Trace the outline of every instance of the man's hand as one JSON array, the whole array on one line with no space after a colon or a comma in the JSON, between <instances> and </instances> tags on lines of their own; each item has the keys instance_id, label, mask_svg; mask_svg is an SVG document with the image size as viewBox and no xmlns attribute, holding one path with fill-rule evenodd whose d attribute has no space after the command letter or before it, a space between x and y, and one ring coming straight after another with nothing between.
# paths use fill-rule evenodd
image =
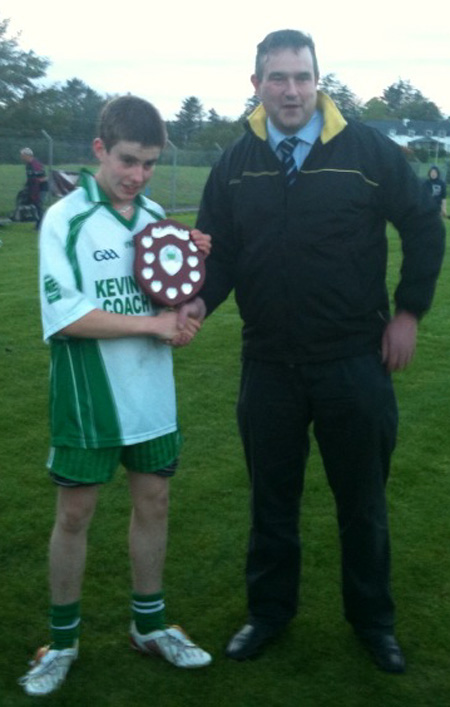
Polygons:
<instances>
[{"instance_id":1,"label":"man's hand","mask_svg":"<svg viewBox=\"0 0 450 707\"><path fill-rule=\"evenodd\" d=\"M211 237L209 234L205 234L198 229L193 229L190 233L191 238L197 247L206 257L210 254L211 250Z\"/></svg>"},{"instance_id":2,"label":"man's hand","mask_svg":"<svg viewBox=\"0 0 450 707\"><path fill-rule=\"evenodd\" d=\"M201 325L206 315L206 306L204 302L200 297L197 297L180 306L178 310L178 329L183 330L188 320L192 319L196 321Z\"/></svg>"},{"instance_id":3,"label":"man's hand","mask_svg":"<svg viewBox=\"0 0 450 707\"><path fill-rule=\"evenodd\" d=\"M389 372L392 372L404 369L411 361L415 353L417 332L417 318L412 314L405 311L396 314L386 327L382 339L382 360Z\"/></svg>"},{"instance_id":4,"label":"man's hand","mask_svg":"<svg viewBox=\"0 0 450 707\"><path fill-rule=\"evenodd\" d=\"M195 318L187 317L181 327L178 322L178 315L176 311L169 311L165 310L154 318L157 328L156 337L165 343L174 346L182 346L186 345L190 342L201 327L201 322Z\"/></svg>"}]
</instances>

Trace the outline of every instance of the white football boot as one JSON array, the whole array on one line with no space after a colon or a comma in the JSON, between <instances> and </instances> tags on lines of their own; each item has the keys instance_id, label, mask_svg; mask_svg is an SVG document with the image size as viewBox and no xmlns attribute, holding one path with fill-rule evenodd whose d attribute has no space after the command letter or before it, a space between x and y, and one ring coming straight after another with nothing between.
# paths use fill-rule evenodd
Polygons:
<instances>
[{"instance_id":1,"label":"white football boot","mask_svg":"<svg viewBox=\"0 0 450 707\"><path fill-rule=\"evenodd\" d=\"M78 640L74 646L75 647L59 650L52 649L48 646L42 647L36 653L35 657L31 662L31 669L22 677L18 681L28 695L33 696L41 696L50 694L60 687L64 681L71 665L78 658Z\"/></svg>"},{"instance_id":2,"label":"white football boot","mask_svg":"<svg viewBox=\"0 0 450 707\"><path fill-rule=\"evenodd\" d=\"M130 632L131 648L151 656L159 656L164 658L177 667L186 668L197 668L204 667L210 664L212 660L211 655L193 643L187 634L178 626L171 626L165 629L153 631L145 635L139 634L136 629L135 623L132 621Z\"/></svg>"}]
</instances>

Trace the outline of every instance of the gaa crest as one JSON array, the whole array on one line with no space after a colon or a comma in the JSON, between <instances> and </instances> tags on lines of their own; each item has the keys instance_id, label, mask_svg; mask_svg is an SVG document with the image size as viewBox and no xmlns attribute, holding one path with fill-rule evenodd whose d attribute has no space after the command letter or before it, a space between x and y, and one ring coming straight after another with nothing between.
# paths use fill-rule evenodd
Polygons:
<instances>
[{"instance_id":1,"label":"gaa crest","mask_svg":"<svg viewBox=\"0 0 450 707\"><path fill-rule=\"evenodd\" d=\"M203 283L205 274L204 257L190 237L190 228L174 220L166 219L152 224L148 224L144 230L134 236L135 250L134 270L136 279L142 290L156 303L165 306L174 306L192 298L199 290Z\"/></svg>"}]
</instances>

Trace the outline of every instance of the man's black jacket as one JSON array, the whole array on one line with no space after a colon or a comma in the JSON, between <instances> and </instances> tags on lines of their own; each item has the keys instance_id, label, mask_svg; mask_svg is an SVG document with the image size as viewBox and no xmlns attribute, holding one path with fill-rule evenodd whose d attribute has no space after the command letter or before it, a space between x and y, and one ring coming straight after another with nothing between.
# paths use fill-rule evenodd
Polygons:
<instances>
[{"instance_id":1,"label":"man's black jacket","mask_svg":"<svg viewBox=\"0 0 450 707\"><path fill-rule=\"evenodd\" d=\"M427 194L397 145L374 130L356 121L346 122L329 97L319 93L319 108L324 114L324 128L298 174L294 186L286 188L280 163L267 141L265 111L260 105L250 117L246 134L227 150L212 170L205 188L197 224L200 229L212 236L212 252L206 262L207 275L201 293L210 314L234 290L243 322L243 356L264 360L294 362L321 361L379 350L382 333L390 316L386 277L388 245L386 235L386 222L392 222L401 237L403 256L400 279L395 295L395 308L421 316L430 307L444 252L444 228Z\"/></svg>"}]
</instances>

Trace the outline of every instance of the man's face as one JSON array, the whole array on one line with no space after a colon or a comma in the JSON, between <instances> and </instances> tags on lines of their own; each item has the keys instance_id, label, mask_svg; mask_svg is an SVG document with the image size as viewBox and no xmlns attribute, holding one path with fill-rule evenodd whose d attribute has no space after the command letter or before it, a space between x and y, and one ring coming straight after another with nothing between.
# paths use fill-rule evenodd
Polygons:
<instances>
[{"instance_id":1,"label":"man's face","mask_svg":"<svg viewBox=\"0 0 450 707\"><path fill-rule=\"evenodd\" d=\"M152 175L156 163L161 153L160 147L154 146L143 146L139 143L120 140L108 152L100 138L96 138L93 145L95 154L101 165L96 176L100 185L110 199L114 206L129 203L140 193Z\"/></svg>"},{"instance_id":2,"label":"man's face","mask_svg":"<svg viewBox=\"0 0 450 707\"><path fill-rule=\"evenodd\" d=\"M431 169L429 173L430 179L434 179L433 180L438 178L438 173L436 169Z\"/></svg>"},{"instance_id":3,"label":"man's face","mask_svg":"<svg viewBox=\"0 0 450 707\"><path fill-rule=\"evenodd\" d=\"M317 80L314 74L313 59L310 49L306 47L297 51L290 49L284 49L268 54L264 64L264 72L261 81L254 74L251 79L257 95L260 99L266 111L276 128L288 136L294 134L310 120L316 108L317 100Z\"/></svg>"}]
</instances>

